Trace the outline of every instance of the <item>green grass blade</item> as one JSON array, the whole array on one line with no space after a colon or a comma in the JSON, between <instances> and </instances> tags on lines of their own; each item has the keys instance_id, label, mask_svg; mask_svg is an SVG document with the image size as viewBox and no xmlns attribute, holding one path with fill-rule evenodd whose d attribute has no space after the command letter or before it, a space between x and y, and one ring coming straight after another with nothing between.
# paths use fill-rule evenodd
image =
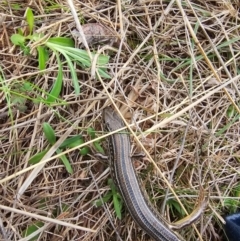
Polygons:
<instances>
[{"instance_id":1,"label":"green grass blade","mask_svg":"<svg viewBox=\"0 0 240 241\"><path fill-rule=\"evenodd\" d=\"M74 57L76 58L74 59L83 59L89 63L90 66L91 62L88 54L87 51L79 49L67 47L64 47L65 52L66 52L70 55ZM104 55L100 54L98 57L97 61L97 65L99 66L103 66L107 64L108 64L109 60L109 56ZM92 57L96 56L94 55L96 54L92 54Z\"/></svg>"},{"instance_id":2,"label":"green grass blade","mask_svg":"<svg viewBox=\"0 0 240 241\"><path fill-rule=\"evenodd\" d=\"M88 147L83 147L82 149L81 147L80 154L84 156L89 154L90 150L90 148Z\"/></svg>"},{"instance_id":3,"label":"green grass blade","mask_svg":"<svg viewBox=\"0 0 240 241\"><path fill-rule=\"evenodd\" d=\"M60 158L63 164L68 172L68 173L73 174L73 170L69 161L66 156L67 155L61 155ZM63 152L59 149L57 149L56 152L58 154L59 154Z\"/></svg>"},{"instance_id":4,"label":"green grass blade","mask_svg":"<svg viewBox=\"0 0 240 241\"><path fill-rule=\"evenodd\" d=\"M113 195L113 199L114 209L116 213L116 215L120 220L122 217L121 212L122 206L121 202L118 197L118 195Z\"/></svg>"},{"instance_id":5,"label":"green grass blade","mask_svg":"<svg viewBox=\"0 0 240 241\"><path fill-rule=\"evenodd\" d=\"M99 68L98 67L97 71L101 77L108 79L111 79L111 76L107 73L105 69Z\"/></svg>"},{"instance_id":6,"label":"green grass blade","mask_svg":"<svg viewBox=\"0 0 240 241\"><path fill-rule=\"evenodd\" d=\"M51 90L47 99L47 102L51 103L55 101L58 98L62 88L63 79L62 64L58 54L57 52L56 55L59 67L58 72L57 78L56 79Z\"/></svg>"},{"instance_id":7,"label":"green grass blade","mask_svg":"<svg viewBox=\"0 0 240 241\"><path fill-rule=\"evenodd\" d=\"M73 85L74 86L75 94L78 95L80 94L80 88L78 80L75 69L70 58L64 53L62 53L64 56L66 60L71 73Z\"/></svg>"},{"instance_id":8,"label":"green grass blade","mask_svg":"<svg viewBox=\"0 0 240 241\"><path fill-rule=\"evenodd\" d=\"M87 129L87 134L92 138L90 139L94 139L96 136L96 132L94 128L90 127L88 128Z\"/></svg>"},{"instance_id":9,"label":"green grass blade","mask_svg":"<svg viewBox=\"0 0 240 241\"><path fill-rule=\"evenodd\" d=\"M112 195L111 191L109 192L105 195L101 198L103 199L98 199L94 201L93 200L93 205L97 207L99 207L103 205L105 203L109 201L112 197Z\"/></svg>"},{"instance_id":10,"label":"green grass blade","mask_svg":"<svg viewBox=\"0 0 240 241\"><path fill-rule=\"evenodd\" d=\"M73 148L84 143L84 141L81 135L76 135L78 136L74 136L67 139L61 144L59 148L61 149L68 148Z\"/></svg>"},{"instance_id":11,"label":"green grass blade","mask_svg":"<svg viewBox=\"0 0 240 241\"><path fill-rule=\"evenodd\" d=\"M56 142L56 137L55 133L53 129L48 123L44 122L43 125L43 131L46 138L51 145L54 145Z\"/></svg>"},{"instance_id":12,"label":"green grass blade","mask_svg":"<svg viewBox=\"0 0 240 241\"><path fill-rule=\"evenodd\" d=\"M65 48L58 45L50 43L49 43L46 45L50 48L55 52L57 51L61 53L65 58L69 67L72 77L73 85L74 85L75 93L78 95L80 92L80 88L77 77L76 72L73 65L71 60L64 50L63 49Z\"/></svg>"},{"instance_id":13,"label":"green grass blade","mask_svg":"<svg viewBox=\"0 0 240 241\"><path fill-rule=\"evenodd\" d=\"M121 197L120 196L117 191L116 187L112 179L108 179L108 184L110 187L112 192L113 200L114 207L116 214L116 216L120 219L121 219L122 203Z\"/></svg>"},{"instance_id":14,"label":"green grass blade","mask_svg":"<svg viewBox=\"0 0 240 241\"><path fill-rule=\"evenodd\" d=\"M46 42L54 44L59 45L59 47L65 46L66 47L74 47L74 41L72 39L65 37L53 37L51 38Z\"/></svg>"},{"instance_id":15,"label":"green grass blade","mask_svg":"<svg viewBox=\"0 0 240 241\"><path fill-rule=\"evenodd\" d=\"M48 54L46 47L42 46L38 46L37 48L38 54L38 59L39 69L41 70L45 70L46 68L46 64L48 60L49 57Z\"/></svg>"},{"instance_id":16,"label":"green grass blade","mask_svg":"<svg viewBox=\"0 0 240 241\"><path fill-rule=\"evenodd\" d=\"M215 133L215 136L219 136L223 134L227 129L229 129L232 124L240 118L240 115L239 114L237 115L230 120L230 122L229 122L225 125L218 131Z\"/></svg>"},{"instance_id":17,"label":"green grass blade","mask_svg":"<svg viewBox=\"0 0 240 241\"><path fill-rule=\"evenodd\" d=\"M49 150L45 150L41 152L36 154L29 159L28 164L33 165L40 162L44 156L48 151Z\"/></svg>"},{"instance_id":18,"label":"green grass blade","mask_svg":"<svg viewBox=\"0 0 240 241\"><path fill-rule=\"evenodd\" d=\"M31 225L26 228L23 232L23 237L26 237L30 235L36 231L40 228L44 226L44 223L40 221L37 221L35 222ZM38 234L34 237L28 240L33 241L38 240L38 238L40 234L40 233Z\"/></svg>"},{"instance_id":19,"label":"green grass blade","mask_svg":"<svg viewBox=\"0 0 240 241\"><path fill-rule=\"evenodd\" d=\"M76 54L77 53L68 52L64 52L69 58L70 60L75 62L79 65L84 68L92 66L91 65L91 63L89 57L88 59L84 58L83 57Z\"/></svg>"},{"instance_id":20,"label":"green grass blade","mask_svg":"<svg viewBox=\"0 0 240 241\"><path fill-rule=\"evenodd\" d=\"M105 154L104 150L101 145L99 141L97 141L93 142L93 144L94 146L98 153L99 151L100 153Z\"/></svg>"}]
</instances>

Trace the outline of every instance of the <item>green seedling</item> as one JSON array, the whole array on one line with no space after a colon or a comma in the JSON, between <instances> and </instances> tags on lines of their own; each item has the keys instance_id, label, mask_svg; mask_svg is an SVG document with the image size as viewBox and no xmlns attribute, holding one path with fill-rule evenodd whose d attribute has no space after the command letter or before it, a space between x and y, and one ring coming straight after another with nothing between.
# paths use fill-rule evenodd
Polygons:
<instances>
[{"instance_id":1,"label":"green seedling","mask_svg":"<svg viewBox=\"0 0 240 241\"><path fill-rule=\"evenodd\" d=\"M51 126L47 123L43 123L43 131L46 138L51 145L54 145L56 142L56 137L55 132ZM29 163L30 164L35 164L41 161L42 159L49 149L48 149L36 154L32 157L30 158ZM73 172L71 165L65 154L64 154L60 156L60 158L69 174L72 174ZM68 138L67 140L69 145L73 144L73 142L75 142L77 138L77 136L75 140L74 138L71 142ZM57 155L58 153L59 155L62 151L61 147L56 150ZM67 149L68 145L67 144L63 142L62 146L63 144Z\"/></svg>"},{"instance_id":2,"label":"green seedling","mask_svg":"<svg viewBox=\"0 0 240 241\"><path fill-rule=\"evenodd\" d=\"M68 149L74 148L84 143L84 138L80 135L75 135L77 136L70 137L63 141L63 142L56 151L57 154L61 154L63 150ZM52 146L56 143L57 139L54 129L47 123L43 123L43 131L46 138L51 146ZM48 148L36 154L29 159L29 164L33 165L34 164L39 163L45 155L49 150L51 148ZM66 169L71 175L73 172L71 165L66 155L64 154L60 156L60 158ZM88 155L90 151L90 148L86 146L80 149L80 154L83 155ZM104 153L99 141L95 141L97 142L93 142L94 146L97 146L96 150L99 152ZM93 139L95 138L95 131L93 128L89 128L87 132L89 136Z\"/></svg>"},{"instance_id":3,"label":"green seedling","mask_svg":"<svg viewBox=\"0 0 240 241\"><path fill-rule=\"evenodd\" d=\"M100 199L95 200L93 203L96 207L99 207L103 205L103 204L108 202L112 200L113 201L114 209L116 213L116 215L120 220L122 217L121 213L122 213L123 202L121 196L118 192L116 187L112 179L108 179L108 184L110 187L110 191Z\"/></svg>"},{"instance_id":4,"label":"green seedling","mask_svg":"<svg viewBox=\"0 0 240 241\"><path fill-rule=\"evenodd\" d=\"M95 141L94 140L93 145L96 151L102 154L106 154L105 153L101 145L100 139L99 141ZM96 133L95 129L90 127L90 128L87 129L87 132L89 136L90 136L92 140L96 138Z\"/></svg>"},{"instance_id":5,"label":"green seedling","mask_svg":"<svg viewBox=\"0 0 240 241\"><path fill-rule=\"evenodd\" d=\"M229 196L229 198L225 198L224 201L224 206L228 209L228 213L233 213L237 212L238 208L239 210L240 204L240 200L239 202L240 194L240 185L239 185L235 187L231 190L230 198Z\"/></svg>"},{"instance_id":6,"label":"green seedling","mask_svg":"<svg viewBox=\"0 0 240 241\"><path fill-rule=\"evenodd\" d=\"M35 221L35 222L27 227L23 232L23 237L26 237L30 235L36 231L40 228L44 226L44 223L40 221ZM38 234L37 235L30 239L28 240L33 241L38 240L40 233Z\"/></svg>"},{"instance_id":7,"label":"green seedling","mask_svg":"<svg viewBox=\"0 0 240 241\"><path fill-rule=\"evenodd\" d=\"M85 69L89 69L92 64L91 57L92 59L96 56L93 52L90 57L87 51L80 49L74 47L74 42L71 38L63 37L55 37L49 38L43 34L38 33L34 33L34 16L32 11L29 7L26 12L26 19L28 26L29 34L25 36L22 30L19 30L18 33L11 36L11 40L14 45L19 46L25 55L29 55L32 50L29 43L35 43L38 54L38 66L40 70L44 71L48 63L49 55L53 53L56 57L58 65L58 74L50 92L47 95L47 101L51 103L56 101L62 89L63 75L63 64L60 58L61 54L65 59L70 71L74 88L76 94L80 94L80 88L79 83L75 69L74 63L81 67ZM111 78L107 72L107 65L109 61L109 56L103 55L102 54L97 57L96 70L98 74L102 77L107 78Z\"/></svg>"},{"instance_id":8,"label":"green seedling","mask_svg":"<svg viewBox=\"0 0 240 241\"><path fill-rule=\"evenodd\" d=\"M40 228L44 226L44 222L40 221L35 221L24 230L22 234L23 237L26 237L32 234L38 230ZM70 206L69 205L64 203L60 203L58 207L57 205L52 211L51 209L51 218L56 218L62 214L68 212L70 208ZM45 209L49 207L48 206L47 202L50 201L46 198L42 198L38 204L38 208L43 210L47 210ZM37 233L33 238L27 240L35 241L36 240L40 240L40 238L39 238L41 231L38 235Z\"/></svg>"},{"instance_id":9,"label":"green seedling","mask_svg":"<svg viewBox=\"0 0 240 241\"><path fill-rule=\"evenodd\" d=\"M239 120L240 116L240 115L237 111L233 105L230 105L227 110L226 115L229 119L229 123L228 121L227 124L225 124L222 128L217 131L215 135L218 136L222 135L225 132L237 121Z\"/></svg>"},{"instance_id":10,"label":"green seedling","mask_svg":"<svg viewBox=\"0 0 240 241\"><path fill-rule=\"evenodd\" d=\"M185 217L185 212L179 204L175 199L169 199L167 202L167 204L172 212L172 213L176 213L175 211L175 209L181 218Z\"/></svg>"}]
</instances>

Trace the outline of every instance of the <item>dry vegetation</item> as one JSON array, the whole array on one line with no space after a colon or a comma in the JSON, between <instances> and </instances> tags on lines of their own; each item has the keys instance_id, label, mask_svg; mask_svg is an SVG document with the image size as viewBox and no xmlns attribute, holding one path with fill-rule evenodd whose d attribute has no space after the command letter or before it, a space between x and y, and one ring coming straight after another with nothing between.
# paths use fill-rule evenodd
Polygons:
<instances>
[{"instance_id":1,"label":"dry vegetation","mask_svg":"<svg viewBox=\"0 0 240 241\"><path fill-rule=\"evenodd\" d=\"M96 136L100 138L104 134L101 119L101 110L114 102L136 133L137 139L132 138L133 150L137 152L141 151L137 142L141 142L155 161L160 170L154 169L148 157L133 162L153 203L160 210L163 205L163 215L172 222L182 218L185 214L178 204L174 194L167 190L170 184L183 205L189 213L195 208L198 202L199 191L202 186L209 199L208 204L200 219L194 225L183 229L178 233L186 240L222 240L223 235L221 216L236 211L239 206L240 193L239 160L240 148L238 108L240 94L239 89L240 27L239 0L199 1L153 1L114 1L108 0L96 1L74 1L75 8L82 24L97 23L104 25L117 40L113 42L108 40L108 35L103 43L90 45L90 51L97 51L110 57L108 71L112 79L91 78L91 69L85 69L75 66L81 89L79 95L75 94L68 66L64 65L62 89L57 103L47 104L44 100L57 76L57 61L54 54L50 55L44 75L39 72L36 51L37 44L29 43L31 54L26 56L21 49L11 43L10 37L20 29L25 33L29 31L24 17L27 6L32 8L35 18L35 31L48 36L72 36L68 25L75 23L67 1L1 1L0 8L1 13L0 64L1 70L0 91L0 201L1 207L0 220L1 240L31 240L23 237L23 231L38 220L43 222L36 231L39 235L38 240L119 240L118 233L123 241L151 240L133 221L124 207L122 220L116 218L112 202L106 202L105 207L95 207L92 202L104 196L110 189L106 181L110 178L108 165L94 156L95 150L86 128L93 127L96 131ZM80 155L78 148L68 149L66 155L73 167L73 174L68 174L60 159L56 157L56 148L67 138L81 133L91 150L87 156ZM49 149L50 145L43 133L44 121L51 125L59 139L44 157L46 161L35 166L29 165L28 160L37 153ZM28 91L21 88L26 81L36 86ZM167 179L167 183L160 178L159 172L163 173ZM80 226L96 231L95 232L80 230ZM41 97L43 101L35 101Z\"/></svg>"}]
</instances>

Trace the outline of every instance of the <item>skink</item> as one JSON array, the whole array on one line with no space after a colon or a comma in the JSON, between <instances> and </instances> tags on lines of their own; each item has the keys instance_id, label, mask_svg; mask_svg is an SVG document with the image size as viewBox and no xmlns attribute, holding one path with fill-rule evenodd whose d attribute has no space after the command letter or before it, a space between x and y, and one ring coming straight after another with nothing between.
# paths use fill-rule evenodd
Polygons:
<instances>
[{"instance_id":1,"label":"skink","mask_svg":"<svg viewBox=\"0 0 240 241\"><path fill-rule=\"evenodd\" d=\"M157 241L182 241L179 237L165 225L163 218L155 212L153 207L147 198L145 193L140 187L133 165L131 158L130 141L129 135L125 133L121 132L122 133L116 133L108 137L109 157L110 161L111 173L115 182L122 196L130 214L137 224L150 236ZM125 126L119 115L112 109L112 108L108 107L103 110L103 118L106 130L110 132L117 130Z\"/></svg>"}]
</instances>

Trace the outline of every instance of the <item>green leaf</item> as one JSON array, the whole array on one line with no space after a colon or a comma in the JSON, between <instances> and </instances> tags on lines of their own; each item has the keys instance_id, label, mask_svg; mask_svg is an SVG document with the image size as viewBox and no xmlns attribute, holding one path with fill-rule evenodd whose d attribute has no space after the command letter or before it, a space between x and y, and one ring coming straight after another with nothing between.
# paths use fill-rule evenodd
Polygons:
<instances>
[{"instance_id":1,"label":"green leaf","mask_svg":"<svg viewBox=\"0 0 240 241\"><path fill-rule=\"evenodd\" d=\"M38 221L33 224L27 227L23 232L23 237L26 237L30 235L36 231L40 228L44 226L44 223L40 221ZM30 241L34 241L37 240L40 234L40 233L38 234L34 237L30 239Z\"/></svg>"},{"instance_id":2,"label":"green leaf","mask_svg":"<svg viewBox=\"0 0 240 241\"><path fill-rule=\"evenodd\" d=\"M76 72L72 62L76 63L80 66L84 68L89 68L91 65L91 61L87 51L71 47L62 46L57 43L49 41L45 44L55 52L57 51L61 53L65 58L66 60L72 76L72 81L74 86L75 92L78 95L80 92L79 82L77 78ZM99 75L107 78L111 78L106 72L106 65L109 61L109 56L101 55L99 55L97 61L97 70L99 74ZM94 54L92 54L92 57L94 57Z\"/></svg>"},{"instance_id":3,"label":"green leaf","mask_svg":"<svg viewBox=\"0 0 240 241\"><path fill-rule=\"evenodd\" d=\"M69 47L62 47L56 44L50 43L48 41L47 46L55 52L57 51L61 53L65 58L69 67L71 74L74 87L76 95L78 95L80 93L80 89L79 85L78 80L75 69L73 65L71 60L63 49Z\"/></svg>"},{"instance_id":4,"label":"green leaf","mask_svg":"<svg viewBox=\"0 0 240 241\"><path fill-rule=\"evenodd\" d=\"M238 185L234 188L235 194L234 196L239 198L240 196L240 185Z\"/></svg>"},{"instance_id":5,"label":"green leaf","mask_svg":"<svg viewBox=\"0 0 240 241\"><path fill-rule=\"evenodd\" d=\"M105 153L100 143L100 141L97 141L93 142L93 144L94 146L98 153L99 152L103 154ZM87 129L87 133L91 138L92 139L96 138L96 132L94 128L90 127Z\"/></svg>"},{"instance_id":6,"label":"green leaf","mask_svg":"<svg viewBox=\"0 0 240 241\"><path fill-rule=\"evenodd\" d=\"M100 153L105 154L104 150L101 145L99 141L97 141L93 142L93 144L94 146L98 153L99 151Z\"/></svg>"},{"instance_id":7,"label":"green leaf","mask_svg":"<svg viewBox=\"0 0 240 241\"><path fill-rule=\"evenodd\" d=\"M56 208L53 212L53 217L55 217L55 218L63 213L68 211L71 206L67 204L63 203L60 202L60 206L56 207Z\"/></svg>"},{"instance_id":8,"label":"green leaf","mask_svg":"<svg viewBox=\"0 0 240 241\"><path fill-rule=\"evenodd\" d=\"M121 218L122 204L122 200L120 195L118 194L117 189L112 179L108 179L108 184L110 187L112 192L113 200L114 207L116 214L116 215L120 220Z\"/></svg>"},{"instance_id":9,"label":"green leaf","mask_svg":"<svg viewBox=\"0 0 240 241\"><path fill-rule=\"evenodd\" d=\"M48 197L45 197L38 200L38 208L42 210L46 210L46 207L48 207L49 199Z\"/></svg>"},{"instance_id":10,"label":"green leaf","mask_svg":"<svg viewBox=\"0 0 240 241\"><path fill-rule=\"evenodd\" d=\"M20 45L24 45L25 39L27 39L23 36L19 34L15 34L11 35L11 39L10 37L12 43L15 45L20 46Z\"/></svg>"},{"instance_id":11,"label":"green leaf","mask_svg":"<svg viewBox=\"0 0 240 241\"><path fill-rule=\"evenodd\" d=\"M49 57L48 52L45 46L38 46L37 48L38 54L38 58L39 70L45 70L46 68L46 64L48 60Z\"/></svg>"},{"instance_id":12,"label":"green leaf","mask_svg":"<svg viewBox=\"0 0 240 241\"><path fill-rule=\"evenodd\" d=\"M17 95L16 93L16 95L14 94L13 93L11 97L12 103L13 104L17 106L24 106L25 102L26 102L26 98L21 95Z\"/></svg>"},{"instance_id":13,"label":"green leaf","mask_svg":"<svg viewBox=\"0 0 240 241\"><path fill-rule=\"evenodd\" d=\"M230 127L234 122L240 118L240 115L239 114L237 115L232 118L231 118L230 122L229 122L218 131L215 133L215 136L219 136L223 134L229 127L230 129Z\"/></svg>"},{"instance_id":14,"label":"green leaf","mask_svg":"<svg viewBox=\"0 0 240 241\"><path fill-rule=\"evenodd\" d=\"M99 75L104 78L109 79L113 78L107 73L105 69L101 68L98 68L97 70Z\"/></svg>"},{"instance_id":15,"label":"green leaf","mask_svg":"<svg viewBox=\"0 0 240 241\"><path fill-rule=\"evenodd\" d=\"M34 16L32 11L28 6L26 13L26 18L29 28L30 33L32 33L34 25Z\"/></svg>"},{"instance_id":16,"label":"green leaf","mask_svg":"<svg viewBox=\"0 0 240 241\"><path fill-rule=\"evenodd\" d=\"M90 150L90 148L88 147L84 147L80 150L80 154L84 156L88 154L89 154Z\"/></svg>"},{"instance_id":17,"label":"green leaf","mask_svg":"<svg viewBox=\"0 0 240 241\"><path fill-rule=\"evenodd\" d=\"M58 98L62 88L63 78L62 65L58 54L56 52L56 56L58 61L59 66L57 78L56 79L51 90L47 99L47 102L51 103L55 101Z\"/></svg>"},{"instance_id":18,"label":"green leaf","mask_svg":"<svg viewBox=\"0 0 240 241\"><path fill-rule=\"evenodd\" d=\"M230 105L227 110L227 114L226 112L228 118L232 118L236 112L235 109L236 108L232 105Z\"/></svg>"},{"instance_id":19,"label":"green leaf","mask_svg":"<svg viewBox=\"0 0 240 241\"><path fill-rule=\"evenodd\" d=\"M79 49L67 47L62 47L61 49L65 54L66 55L73 61L77 62L81 67L82 64L82 67L90 67L91 65L90 57L89 56L87 52L87 51ZM94 56L93 53L92 56Z\"/></svg>"},{"instance_id":20,"label":"green leaf","mask_svg":"<svg viewBox=\"0 0 240 241\"><path fill-rule=\"evenodd\" d=\"M64 212L68 211L71 206L67 204L63 203L61 203L61 210L60 208L61 212L59 214L63 212Z\"/></svg>"},{"instance_id":21,"label":"green leaf","mask_svg":"<svg viewBox=\"0 0 240 241\"><path fill-rule=\"evenodd\" d=\"M65 154L64 154L60 156L60 158L65 167L68 172L68 173L73 174L73 171L70 163ZM59 154L63 152L59 149L57 149L56 152L58 154Z\"/></svg>"},{"instance_id":22,"label":"green leaf","mask_svg":"<svg viewBox=\"0 0 240 241\"><path fill-rule=\"evenodd\" d=\"M116 215L120 220L122 217L121 212L122 208L122 204L120 199L119 199L118 195L113 195L113 201L114 207L116 214Z\"/></svg>"},{"instance_id":23,"label":"green leaf","mask_svg":"<svg viewBox=\"0 0 240 241\"><path fill-rule=\"evenodd\" d=\"M54 145L56 142L56 136L54 131L50 125L48 123L44 122L43 125L43 131L45 135L46 138L51 145Z\"/></svg>"},{"instance_id":24,"label":"green leaf","mask_svg":"<svg viewBox=\"0 0 240 241\"><path fill-rule=\"evenodd\" d=\"M185 212L176 200L172 199L169 199L167 202L167 203L172 210L173 208L178 211L178 212L181 216L182 217L186 216L185 215Z\"/></svg>"},{"instance_id":25,"label":"green leaf","mask_svg":"<svg viewBox=\"0 0 240 241\"><path fill-rule=\"evenodd\" d=\"M61 144L59 148L61 149L66 148L73 148L84 143L84 141L81 135L76 135L78 136L74 136L67 139Z\"/></svg>"},{"instance_id":26,"label":"green leaf","mask_svg":"<svg viewBox=\"0 0 240 241\"><path fill-rule=\"evenodd\" d=\"M12 3L11 5L12 9L16 10L20 10L21 9L21 5L17 3Z\"/></svg>"},{"instance_id":27,"label":"green leaf","mask_svg":"<svg viewBox=\"0 0 240 241\"><path fill-rule=\"evenodd\" d=\"M117 193L117 189L115 185L113 180L111 179L112 178L108 179L108 185L110 186L110 190L111 189L113 194L116 194Z\"/></svg>"},{"instance_id":28,"label":"green leaf","mask_svg":"<svg viewBox=\"0 0 240 241\"><path fill-rule=\"evenodd\" d=\"M72 59L78 61L83 64L90 68L91 64L90 58L87 51L85 50L80 49L76 48L60 46L57 45L53 46L53 44L50 44L50 46L56 49L62 53L63 52L69 56L71 56ZM100 66L102 66L106 65L109 61L109 56L100 54L98 57L97 61L97 65ZM92 57L94 57L96 55L92 53Z\"/></svg>"},{"instance_id":29,"label":"green leaf","mask_svg":"<svg viewBox=\"0 0 240 241\"><path fill-rule=\"evenodd\" d=\"M70 47L74 47L74 42L71 38L63 37L53 37L51 38L46 42L56 44L60 46Z\"/></svg>"},{"instance_id":30,"label":"green leaf","mask_svg":"<svg viewBox=\"0 0 240 241\"><path fill-rule=\"evenodd\" d=\"M96 132L94 128L90 127L88 128L87 129L87 134L92 138L90 139L94 139L96 136L95 132Z\"/></svg>"},{"instance_id":31,"label":"green leaf","mask_svg":"<svg viewBox=\"0 0 240 241\"><path fill-rule=\"evenodd\" d=\"M93 200L93 205L97 206L95 207L100 207L101 206L105 203L109 201L112 197L112 192L111 191L109 192L105 195L101 198L103 199L98 199L94 201Z\"/></svg>"},{"instance_id":32,"label":"green leaf","mask_svg":"<svg viewBox=\"0 0 240 241\"><path fill-rule=\"evenodd\" d=\"M20 86L20 90L24 92L28 92L33 90L33 88L30 82L26 81L25 81L22 86L21 88Z\"/></svg>"},{"instance_id":33,"label":"green leaf","mask_svg":"<svg viewBox=\"0 0 240 241\"><path fill-rule=\"evenodd\" d=\"M48 151L49 150L45 150L41 152L36 154L32 157L29 159L28 163L32 165L40 162L44 156Z\"/></svg>"},{"instance_id":34,"label":"green leaf","mask_svg":"<svg viewBox=\"0 0 240 241\"><path fill-rule=\"evenodd\" d=\"M64 56L66 60L70 70L72 78L72 81L74 86L75 94L78 95L80 94L80 88L78 80L75 69L72 63L72 62L69 57L65 54L64 55Z\"/></svg>"},{"instance_id":35,"label":"green leaf","mask_svg":"<svg viewBox=\"0 0 240 241\"><path fill-rule=\"evenodd\" d=\"M237 210L239 206L239 201L234 199L229 198L225 198L227 199L224 199L224 206L228 208L230 213L235 213Z\"/></svg>"},{"instance_id":36,"label":"green leaf","mask_svg":"<svg viewBox=\"0 0 240 241\"><path fill-rule=\"evenodd\" d=\"M91 67L91 61L86 51L78 49L76 49L73 52L74 48L64 48L68 51L66 53L70 56L72 61L74 61L84 68ZM104 55L99 55L97 61L97 70L100 76L106 78L111 79L111 76L106 73L106 67L102 67L105 66L109 61L109 57ZM93 56L94 58L94 53Z\"/></svg>"},{"instance_id":37,"label":"green leaf","mask_svg":"<svg viewBox=\"0 0 240 241\"><path fill-rule=\"evenodd\" d=\"M19 44L25 56L31 55L30 54L30 47L28 46L24 46L26 45L19 43L21 44Z\"/></svg>"},{"instance_id":38,"label":"green leaf","mask_svg":"<svg viewBox=\"0 0 240 241\"><path fill-rule=\"evenodd\" d=\"M24 35L23 30L20 28L18 28L17 31L18 34L22 36Z\"/></svg>"}]
</instances>

